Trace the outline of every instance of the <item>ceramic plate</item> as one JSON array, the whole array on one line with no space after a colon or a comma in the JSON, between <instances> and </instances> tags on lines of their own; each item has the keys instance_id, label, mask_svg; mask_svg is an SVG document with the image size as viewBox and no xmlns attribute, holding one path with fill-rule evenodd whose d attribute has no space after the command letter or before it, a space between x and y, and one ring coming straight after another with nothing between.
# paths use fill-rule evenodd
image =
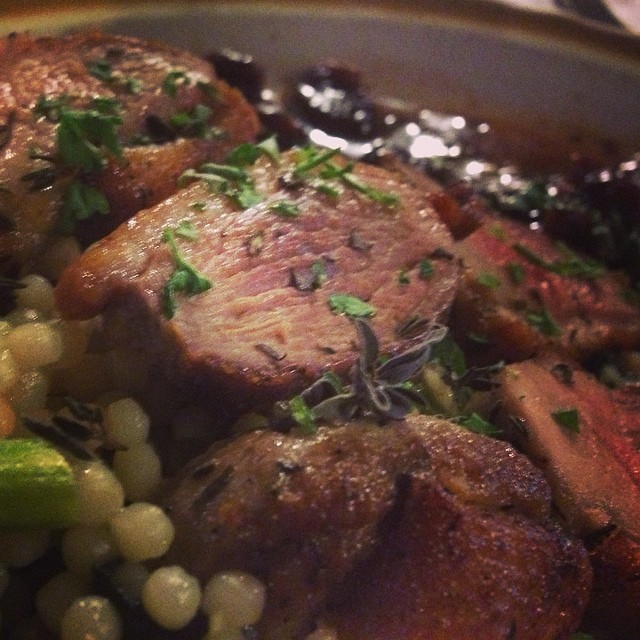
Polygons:
<instances>
[{"instance_id":1,"label":"ceramic plate","mask_svg":"<svg viewBox=\"0 0 640 640\"><path fill-rule=\"evenodd\" d=\"M52 10L50 3L36 2L26 9L13 2L0 18L0 32L28 29L40 33L54 33L93 26L129 35L160 38L198 52L227 47L250 53L269 71L269 82L277 87L306 65L332 58L360 66L374 92L422 106L484 117L500 114L532 123L541 134L549 127L564 129L574 136L593 131L640 149L640 39L632 35L604 29L555 14L529 12L490 2L346 2L325 4L257 2L227 2L111 3L87 6L76 2Z\"/></svg>"}]
</instances>

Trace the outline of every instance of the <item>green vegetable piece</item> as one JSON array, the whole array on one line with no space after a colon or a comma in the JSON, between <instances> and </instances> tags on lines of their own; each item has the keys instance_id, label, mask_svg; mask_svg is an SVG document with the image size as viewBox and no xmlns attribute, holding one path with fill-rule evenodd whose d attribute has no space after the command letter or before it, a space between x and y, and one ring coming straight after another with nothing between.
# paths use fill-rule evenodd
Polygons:
<instances>
[{"instance_id":1,"label":"green vegetable piece","mask_svg":"<svg viewBox=\"0 0 640 640\"><path fill-rule=\"evenodd\" d=\"M62 454L41 439L7 439L0 440L0 529L52 528L65 527L73 524L77 516L78 500L75 481L72 470Z\"/></svg>"},{"instance_id":2,"label":"green vegetable piece","mask_svg":"<svg viewBox=\"0 0 640 640\"><path fill-rule=\"evenodd\" d=\"M340 293L329 295L328 303L333 313L340 315L343 314L352 317L368 317L375 315L375 307L356 297L348 294Z\"/></svg>"},{"instance_id":3,"label":"green vegetable piece","mask_svg":"<svg viewBox=\"0 0 640 640\"><path fill-rule=\"evenodd\" d=\"M580 432L579 414L576 408L564 408L552 412L551 415L556 424L560 426L568 429L576 433Z\"/></svg>"}]
</instances>

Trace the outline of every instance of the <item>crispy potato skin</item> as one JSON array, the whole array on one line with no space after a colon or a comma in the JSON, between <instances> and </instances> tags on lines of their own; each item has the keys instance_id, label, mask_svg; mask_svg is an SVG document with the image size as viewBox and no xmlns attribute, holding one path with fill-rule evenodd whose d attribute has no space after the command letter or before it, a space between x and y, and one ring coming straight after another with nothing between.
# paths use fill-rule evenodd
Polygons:
<instances>
[{"instance_id":1,"label":"crispy potato skin","mask_svg":"<svg viewBox=\"0 0 640 640\"><path fill-rule=\"evenodd\" d=\"M470 433L442 420L414 416L383 428L368 422L323 428L313 438L259 431L214 449L192 462L167 488L162 501L176 524L176 538L169 556L204 580L220 569L241 568L260 576L268 586L268 601L259 629L265 640L304 638L321 618L338 629L341 640L404 638L410 640L464 638L537 640L566 638L578 625L589 593L591 574L586 552L580 543L565 536L551 520L548 488L541 473L506 444Z\"/></svg>"}]
</instances>

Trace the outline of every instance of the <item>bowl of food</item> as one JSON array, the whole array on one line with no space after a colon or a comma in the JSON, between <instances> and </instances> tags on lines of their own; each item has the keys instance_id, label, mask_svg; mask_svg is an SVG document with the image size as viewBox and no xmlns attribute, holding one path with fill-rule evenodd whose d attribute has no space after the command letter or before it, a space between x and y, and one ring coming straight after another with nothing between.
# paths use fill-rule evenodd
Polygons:
<instances>
[{"instance_id":1,"label":"bowl of food","mask_svg":"<svg viewBox=\"0 0 640 640\"><path fill-rule=\"evenodd\" d=\"M2 58L0 113L0 606L3 638L363 640L636 638L640 618L640 496L638 443L640 406L640 121L640 40L635 35L552 12L531 12L490 2L405 2L307 4L222 2L63 4L8 8L0 18Z\"/></svg>"}]
</instances>

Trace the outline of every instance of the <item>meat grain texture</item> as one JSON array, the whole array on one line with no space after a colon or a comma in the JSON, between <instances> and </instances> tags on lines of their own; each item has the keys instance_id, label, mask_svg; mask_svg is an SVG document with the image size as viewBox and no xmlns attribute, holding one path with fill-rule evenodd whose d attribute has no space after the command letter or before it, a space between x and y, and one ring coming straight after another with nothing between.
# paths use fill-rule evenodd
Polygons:
<instances>
[{"instance_id":1,"label":"meat grain texture","mask_svg":"<svg viewBox=\"0 0 640 640\"><path fill-rule=\"evenodd\" d=\"M392 354L418 342L431 323L445 321L457 284L457 266L451 257L452 239L423 193L395 179L393 174L372 166L357 165L352 175L370 188L398 195L398 205L384 205L351 188L343 187L337 197L320 192L314 185L315 176L289 184L286 179L295 169L299 151L283 153L277 162L263 157L247 170L261 201L244 209L232 199L198 181L152 209L146 210L92 247L65 272L57 287L57 300L63 317L78 319L103 314L114 342L121 341L154 367L155 380L166 376L186 394L203 398L218 409L235 414L248 409L270 408L274 401L290 397L331 369L344 377L357 357L356 332L346 315L330 305L335 294L346 294L370 305L370 322L380 342L381 353ZM190 297L178 294L176 313L170 320L163 309L163 291L175 265L162 231L175 229L188 223L196 239L176 238L184 257L212 282L210 290ZM277 204L295 205L295 217L278 214ZM420 272L425 260L431 269L427 275Z\"/></svg>"},{"instance_id":2,"label":"meat grain texture","mask_svg":"<svg viewBox=\"0 0 640 640\"><path fill-rule=\"evenodd\" d=\"M342 640L432 640L471 639L556 640L567 638L580 621L590 590L591 572L584 547L561 532L551 517L549 489L541 472L505 443L471 433L458 426L436 418L415 415L383 427L367 421L322 428L311 438L265 431L253 433L212 449L191 462L167 487L163 503L176 525L176 538L168 555L204 581L218 570L242 568L259 576L267 585L267 605L258 629L265 640L304 638L321 619L335 627Z\"/></svg>"},{"instance_id":3,"label":"meat grain texture","mask_svg":"<svg viewBox=\"0 0 640 640\"><path fill-rule=\"evenodd\" d=\"M216 78L215 71L205 60L169 45L95 32L52 38L34 38L25 34L15 34L0 40L0 56L3 62L0 72L0 170L2 226L0 234L0 256L3 261L33 267L51 235L59 232L59 216L70 184L78 175L75 169L61 163L56 144L56 110L37 109L41 101L58 101L67 108L78 111L93 110L95 98L115 101L115 112L122 121L117 127L117 135L122 148L122 158L107 152L104 167L81 176L84 183L98 189L106 196L110 206L109 216L93 216L90 223L80 223L76 231L85 243L107 233L137 211L162 200L177 189L177 179L184 169L210 158L219 158L240 142L252 140L258 131L258 119L241 94ZM172 129L171 118L192 116L197 108L207 114L199 130ZM33 172L53 172L54 176L43 188L34 181Z\"/></svg>"}]
</instances>

